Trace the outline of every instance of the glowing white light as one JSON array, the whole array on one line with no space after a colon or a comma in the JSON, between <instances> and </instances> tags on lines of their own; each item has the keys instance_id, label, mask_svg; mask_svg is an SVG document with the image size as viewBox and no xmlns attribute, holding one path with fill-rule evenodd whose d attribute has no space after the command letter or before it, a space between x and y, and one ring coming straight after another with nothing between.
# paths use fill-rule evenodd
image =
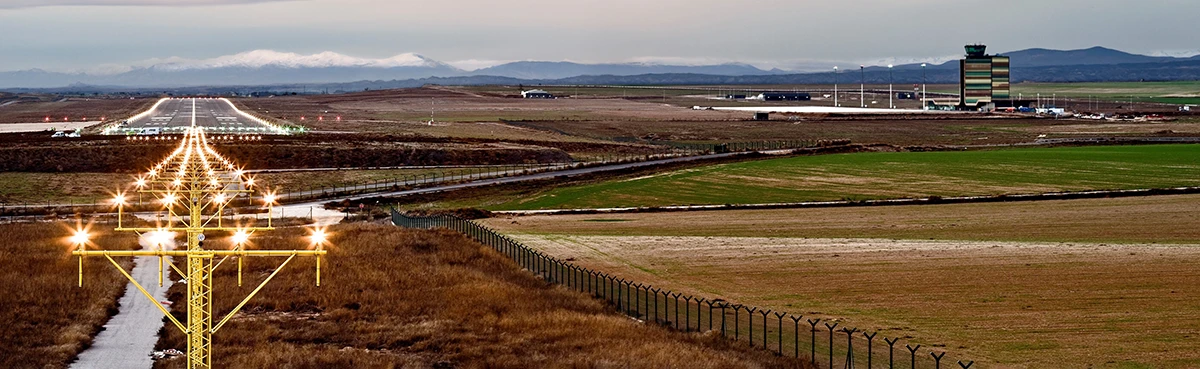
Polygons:
<instances>
[{"instance_id":1,"label":"glowing white light","mask_svg":"<svg viewBox=\"0 0 1200 369\"><path fill-rule=\"evenodd\" d=\"M237 230L235 234L231 237L234 244L238 245L242 245L248 241L249 235L245 230Z\"/></svg>"},{"instance_id":2,"label":"glowing white light","mask_svg":"<svg viewBox=\"0 0 1200 369\"><path fill-rule=\"evenodd\" d=\"M149 241L151 245L158 246L160 247L169 243L173 238L173 234L164 230L160 229L158 230L146 233L144 237Z\"/></svg>"},{"instance_id":3,"label":"glowing white light","mask_svg":"<svg viewBox=\"0 0 1200 369\"><path fill-rule=\"evenodd\" d=\"M170 205L174 203L177 199L176 195L172 193L167 193L169 194L165 194L162 198L162 203L166 205Z\"/></svg>"},{"instance_id":4,"label":"glowing white light","mask_svg":"<svg viewBox=\"0 0 1200 369\"><path fill-rule=\"evenodd\" d=\"M81 245L85 244L89 241L90 237L87 231L83 230L77 230L74 235L69 238L71 242L76 245Z\"/></svg>"},{"instance_id":5,"label":"glowing white light","mask_svg":"<svg viewBox=\"0 0 1200 369\"><path fill-rule=\"evenodd\" d=\"M265 204L272 204L276 202L276 195L274 194L266 194L263 196L263 200Z\"/></svg>"},{"instance_id":6,"label":"glowing white light","mask_svg":"<svg viewBox=\"0 0 1200 369\"><path fill-rule=\"evenodd\" d=\"M314 229L310 237L311 243L314 245L321 245L327 240L327 236L326 232L322 229Z\"/></svg>"}]
</instances>

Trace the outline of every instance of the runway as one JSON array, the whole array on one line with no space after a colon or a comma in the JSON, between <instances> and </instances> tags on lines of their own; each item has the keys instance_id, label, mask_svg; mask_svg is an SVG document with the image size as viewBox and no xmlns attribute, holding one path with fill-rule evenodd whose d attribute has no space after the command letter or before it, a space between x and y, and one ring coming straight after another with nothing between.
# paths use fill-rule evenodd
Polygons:
<instances>
[{"instance_id":1,"label":"runway","mask_svg":"<svg viewBox=\"0 0 1200 369\"><path fill-rule=\"evenodd\" d=\"M229 100L218 98L167 98L162 100L149 110L129 119L110 134L135 135L168 134L182 134L184 130L193 125L200 127L211 134L229 133L234 134L244 133L249 134L284 134L284 131L261 120L239 111Z\"/></svg>"}]
</instances>

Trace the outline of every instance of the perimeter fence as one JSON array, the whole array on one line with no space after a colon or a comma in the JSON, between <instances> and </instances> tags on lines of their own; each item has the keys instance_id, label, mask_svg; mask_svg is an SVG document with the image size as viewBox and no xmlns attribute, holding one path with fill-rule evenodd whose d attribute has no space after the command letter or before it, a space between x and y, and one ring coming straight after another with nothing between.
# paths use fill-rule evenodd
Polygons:
<instances>
[{"instance_id":1,"label":"perimeter fence","mask_svg":"<svg viewBox=\"0 0 1200 369\"><path fill-rule=\"evenodd\" d=\"M443 228L459 232L495 250L546 281L601 299L630 317L684 332L717 334L740 343L809 362L819 368L898 368L905 369L928 368L941 369L944 362L948 368L970 369L975 365L973 361L954 360L938 345L919 344L905 337L888 337L877 331L868 331L841 325L838 319L811 317L729 302L721 299L708 299L657 287L578 266L545 254L475 222L451 215L410 216L391 209L391 217L394 225L405 228L420 229Z\"/></svg>"},{"instance_id":2,"label":"perimeter fence","mask_svg":"<svg viewBox=\"0 0 1200 369\"><path fill-rule=\"evenodd\" d=\"M468 166L434 168L408 167L388 167L389 170L413 170L413 174L398 174L390 177L358 181L335 185L311 186L276 195L276 201L285 204L391 191L399 191L448 184L552 172L582 168L635 163L674 158L726 153L800 149L824 146L848 144L848 141L775 140L769 141L731 142L715 144L656 142L668 149L660 153L632 155L616 155L604 156L595 161L582 161L551 163ZM95 196L87 198L69 198L66 202L49 200L31 201L0 201L0 216L17 216L56 213L87 213L111 211L115 209L111 196ZM130 209L153 209L156 205L156 198L139 195L130 199ZM231 202L231 206L253 206L260 198L239 197ZM366 167L358 170L382 170L386 168Z\"/></svg>"},{"instance_id":3,"label":"perimeter fence","mask_svg":"<svg viewBox=\"0 0 1200 369\"><path fill-rule=\"evenodd\" d=\"M797 149L834 144L845 144L849 141L774 140L766 141L733 142L714 144L662 142L652 143L669 149L663 152L634 155L603 155L592 161L579 161L555 163L481 166L450 168L423 171L419 173L370 180L333 186L315 186L279 195L277 199L283 203L316 200L332 197L374 193L385 191L397 191L431 185L499 178L598 166L642 162L672 158L727 153Z\"/></svg>"}]
</instances>

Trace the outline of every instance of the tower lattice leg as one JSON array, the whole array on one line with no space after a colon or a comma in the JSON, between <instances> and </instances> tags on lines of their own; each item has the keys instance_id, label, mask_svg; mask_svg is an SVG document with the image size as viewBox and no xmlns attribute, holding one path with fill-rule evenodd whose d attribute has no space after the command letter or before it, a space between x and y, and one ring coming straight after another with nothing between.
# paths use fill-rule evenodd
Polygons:
<instances>
[{"instance_id":1,"label":"tower lattice leg","mask_svg":"<svg viewBox=\"0 0 1200 369\"><path fill-rule=\"evenodd\" d=\"M204 369L211 368L211 329L212 323L211 304L212 292L211 279L212 255L196 254L188 256L188 332L188 368L195 369Z\"/></svg>"}]
</instances>

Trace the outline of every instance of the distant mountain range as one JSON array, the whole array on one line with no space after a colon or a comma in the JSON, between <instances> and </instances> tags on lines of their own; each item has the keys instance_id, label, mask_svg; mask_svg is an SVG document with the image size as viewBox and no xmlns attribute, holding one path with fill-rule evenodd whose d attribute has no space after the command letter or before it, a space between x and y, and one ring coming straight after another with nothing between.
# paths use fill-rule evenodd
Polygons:
<instances>
[{"instance_id":1,"label":"distant mountain range","mask_svg":"<svg viewBox=\"0 0 1200 369\"><path fill-rule=\"evenodd\" d=\"M362 59L330 52L308 55L260 50L203 60L171 59L156 61L144 66L111 68L108 73L54 72L37 69L0 73L0 89L69 89L172 88L202 86L313 86L313 88L344 89L402 87L419 83L466 84L516 83L535 84L755 84L832 83L835 79L849 83L864 79L857 71L847 70L836 76L831 72L801 73L776 69L766 70L748 64L732 63L709 65L674 65L647 63L588 64L565 62L520 61L469 71L415 54L403 54L384 59ZM1012 57L1012 74L1014 82L1027 81L1058 82L1164 80L1200 80L1200 56L1184 57L1138 55L1100 47L1078 50L1028 49L1001 54ZM876 66L866 68L866 83L916 83L924 80L930 83L957 83L958 61L951 61L922 69L919 64L898 65L892 71Z\"/></svg>"}]
</instances>

